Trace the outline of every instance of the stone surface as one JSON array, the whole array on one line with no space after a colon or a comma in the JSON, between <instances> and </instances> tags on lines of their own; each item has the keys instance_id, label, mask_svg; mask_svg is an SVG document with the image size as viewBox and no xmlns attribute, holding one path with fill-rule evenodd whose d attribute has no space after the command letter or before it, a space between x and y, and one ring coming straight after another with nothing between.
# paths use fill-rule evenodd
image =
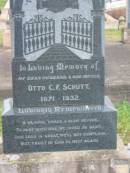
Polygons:
<instances>
[{"instance_id":1,"label":"stone surface","mask_svg":"<svg viewBox=\"0 0 130 173\"><path fill-rule=\"evenodd\" d=\"M93 105L104 105L104 63L103 59L104 55L103 36L103 16L104 2L88 0L85 3L83 0L63 1L56 0L56 3L50 1L42 2L44 1L28 2L26 4L24 0L19 2L15 1L15 3L11 1L11 14L13 34L12 33L13 42L12 40L13 48L13 87L14 107L32 107L54 105L76 105L80 104ZM29 11L31 6L34 11Z\"/></svg>"},{"instance_id":2,"label":"stone surface","mask_svg":"<svg viewBox=\"0 0 130 173\"><path fill-rule=\"evenodd\" d=\"M1 141L0 144L0 173L9 173L10 171L14 173L34 173L38 172L43 173L49 173L47 172L56 173L58 172L63 173L77 173L81 172L86 173L88 170L88 172L97 173L110 173L112 170L115 173L117 173L122 170L122 172L120 173L124 173L123 170L127 173L128 169L127 167L125 166L130 167L130 154L127 154L125 148L122 144L122 142L119 136L118 137L118 147L116 151L110 150L111 151L106 150L100 151L90 151L68 152L40 153L20 154L3 154L1 150ZM121 142L121 147L120 144L120 140ZM119 171L119 167L121 168Z\"/></svg>"},{"instance_id":3,"label":"stone surface","mask_svg":"<svg viewBox=\"0 0 130 173\"><path fill-rule=\"evenodd\" d=\"M64 1L54 0L54 2L49 0L45 1L41 0L33 1L17 0L11 2L11 13L13 58L12 64L13 78L13 105L10 110L3 113L3 127L4 153L15 153L49 151L57 151L110 149L116 149L116 111L108 98L104 101L104 37L103 33L104 27L104 0L74 0ZM79 172L83 171L79 168Z\"/></svg>"},{"instance_id":4,"label":"stone surface","mask_svg":"<svg viewBox=\"0 0 130 173\"><path fill-rule=\"evenodd\" d=\"M3 116L4 150L5 153L13 153L32 152L45 151L43 152L54 151L82 150L111 149L116 149L116 112L108 98L106 98L106 102L104 106L90 107L83 106L71 107L62 107L30 108L24 108L12 109L12 107L10 111L8 106L7 111Z\"/></svg>"},{"instance_id":5,"label":"stone surface","mask_svg":"<svg viewBox=\"0 0 130 173\"><path fill-rule=\"evenodd\" d=\"M34 62L13 62L13 83L14 107L35 107L50 106L57 105L55 106L70 105L103 105L104 103L104 69L103 71L104 64L103 60L79 60L78 58L74 60L75 57L71 58L72 60L61 60L65 57L61 54L58 60L51 59L45 57L44 61L44 54L41 60ZM65 51L65 56L69 59L69 55ZM51 56L54 56L53 51ZM56 55L56 59L59 57Z\"/></svg>"},{"instance_id":6,"label":"stone surface","mask_svg":"<svg viewBox=\"0 0 130 173\"><path fill-rule=\"evenodd\" d=\"M130 44L123 44L123 45L120 43L107 43L106 48L105 67L105 87L106 85L105 93L111 98L114 103L119 102L123 101L121 100L126 100L130 101L130 67L129 69L130 63L130 59L128 55L130 54ZM10 49L0 49L0 94L0 98L1 96L3 97L4 95L4 98L11 97L9 93L7 92L8 90L10 91L12 90L11 71L11 66L10 68L11 60L11 55ZM116 57L115 55L116 53ZM118 62L117 60L118 58ZM125 62L124 60L125 58Z\"/></svg>"}]
</instances>

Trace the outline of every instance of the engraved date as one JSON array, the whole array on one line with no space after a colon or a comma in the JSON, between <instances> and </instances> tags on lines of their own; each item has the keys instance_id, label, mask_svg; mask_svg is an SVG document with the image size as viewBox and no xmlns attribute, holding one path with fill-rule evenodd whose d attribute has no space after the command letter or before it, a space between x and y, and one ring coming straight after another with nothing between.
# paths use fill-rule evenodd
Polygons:
<instances>
[{"instance_id":1,"label":"engraved date","mask_svg":"<svg viewBox=\"0 0 130 173\"><path fill-rule=\"evenodd\" d=\"M64 96L62 97L63 101L76 101L80 100L78 95L71 95L69 96Z\"/></svg>"}]
</instances>

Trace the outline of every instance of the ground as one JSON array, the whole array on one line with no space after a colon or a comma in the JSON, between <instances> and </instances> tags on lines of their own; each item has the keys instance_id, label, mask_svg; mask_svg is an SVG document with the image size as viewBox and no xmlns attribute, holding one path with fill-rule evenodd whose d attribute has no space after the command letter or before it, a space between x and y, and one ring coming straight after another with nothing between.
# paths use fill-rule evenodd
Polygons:
<instances>
[{"instance_id":1,"label":"ground","mask_svg":"<svg viewBox=\"0 0 130 173\"><path fill-rule=\"evenodd\" d=\"M130 85L130 56L129 58L130 52L130 44L114 43L107 43L106 48L106 55L105 59L106 63L106 84L109 85Z\"/></svg>"}]
</instances>

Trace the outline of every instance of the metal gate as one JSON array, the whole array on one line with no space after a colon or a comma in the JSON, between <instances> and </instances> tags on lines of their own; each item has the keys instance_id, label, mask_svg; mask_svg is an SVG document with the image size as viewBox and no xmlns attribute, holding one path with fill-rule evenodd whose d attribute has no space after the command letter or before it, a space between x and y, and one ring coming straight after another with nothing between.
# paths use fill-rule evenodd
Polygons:
<instances>
[{"instance_id":1,"label":"metal gate","mask_svg":"<svg viewBox=\"0 0 130 173\"><path fill-rule=\"evenodd\" d=\"M85 17L84 19L81 15L76 14L73 18L71 17L64 19L61 22L61 32L62 44L66 45L66 46L74 48L80 50L90 53L92 53L92 22L88 21Z\"/></svg>"},{"instance_id":2,"label":"metal gate","mask_svg":"<svg viewBox=\"0 0 130 173\"><path fill-rule=\"evenodd\" d=\"M43 16L39 15L37 16L35 16L35 18L30 20L24 24L23 28L24 38L24 54L27 55L42 49L44 49L51 46L55 44L55 21L53 19L43 18Z\"/></svg>"}]
</instances>

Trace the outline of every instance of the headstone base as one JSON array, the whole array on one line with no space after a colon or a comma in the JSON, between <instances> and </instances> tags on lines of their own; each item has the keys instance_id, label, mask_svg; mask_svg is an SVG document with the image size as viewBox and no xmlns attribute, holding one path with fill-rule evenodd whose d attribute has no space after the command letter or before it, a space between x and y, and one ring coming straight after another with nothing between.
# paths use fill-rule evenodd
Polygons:
<instances>
[{"instance_id":1,"label":"headstone base","mask_svg":"<svg viewBox=\"0 0 130 173\"><path fill-rule=\"evenodd\" d=\"M75 107L71 106L67 107L62 107L26 108L20 108L14 109L12 108L4 113L2 118L3 122L3 135L4 149L4 153L14 153L33 152L64 151L87 150L110 149L116 149L116 140L117 142L116 133L116 111L108 98L105 98L105 106L80 106Z\"/></svg>"}]
</instances>

